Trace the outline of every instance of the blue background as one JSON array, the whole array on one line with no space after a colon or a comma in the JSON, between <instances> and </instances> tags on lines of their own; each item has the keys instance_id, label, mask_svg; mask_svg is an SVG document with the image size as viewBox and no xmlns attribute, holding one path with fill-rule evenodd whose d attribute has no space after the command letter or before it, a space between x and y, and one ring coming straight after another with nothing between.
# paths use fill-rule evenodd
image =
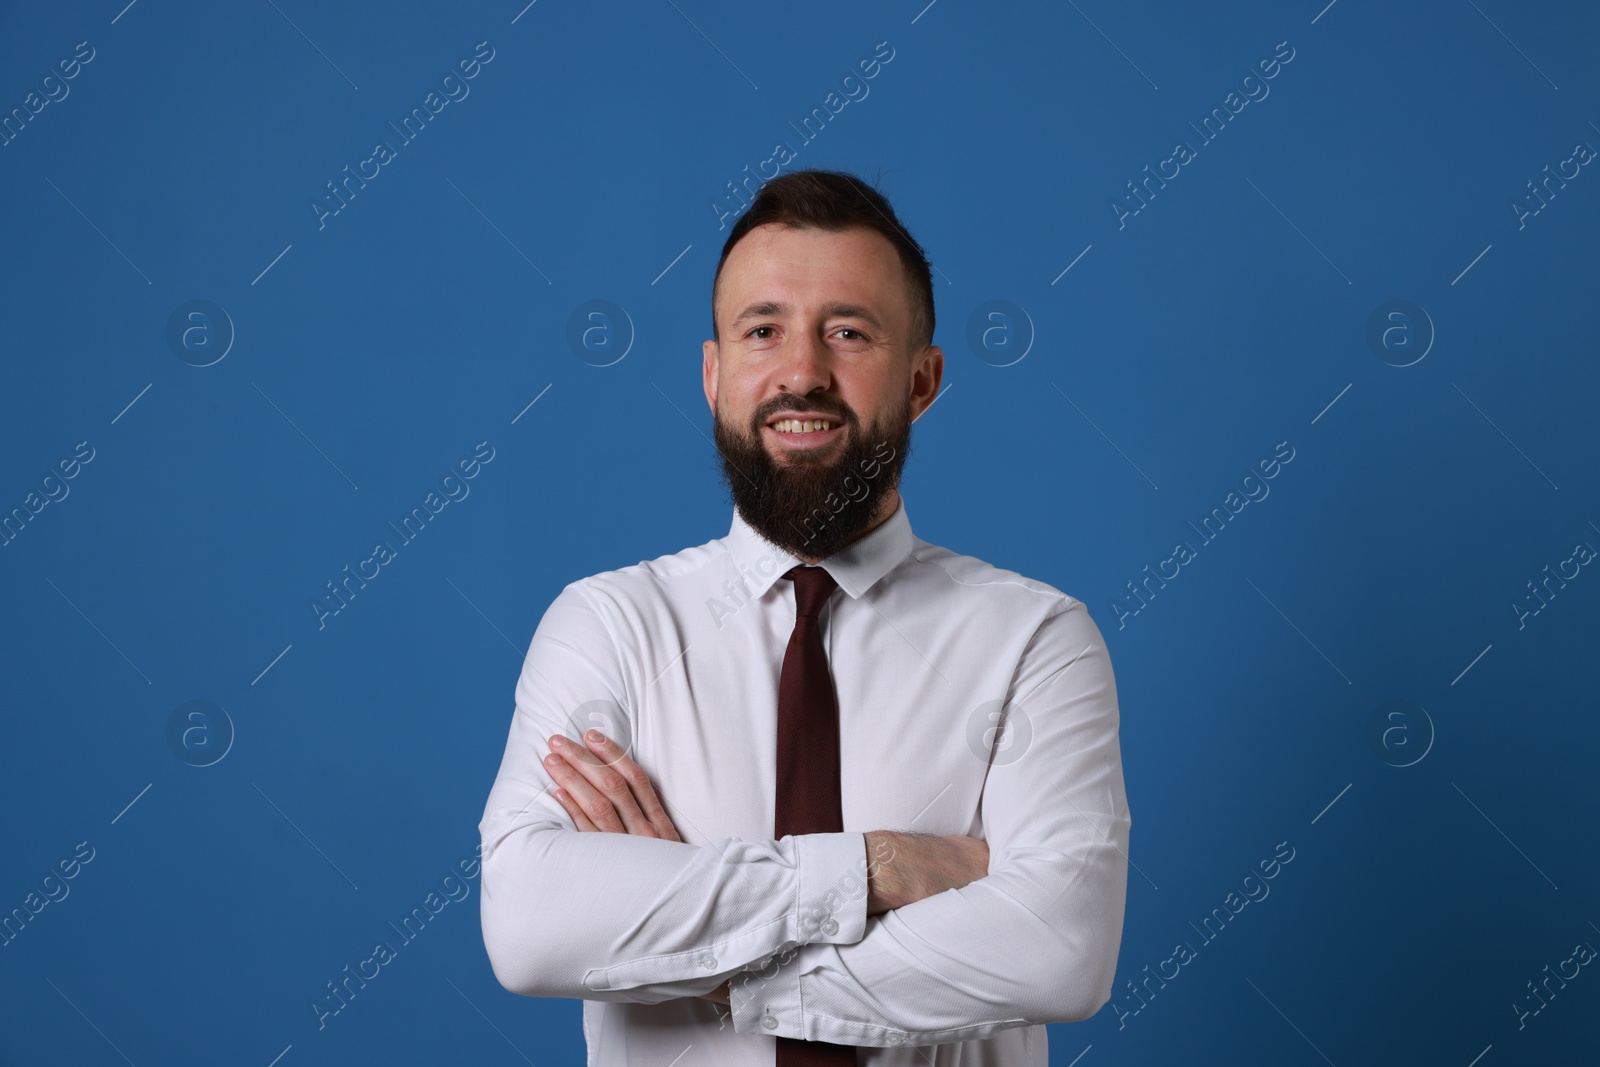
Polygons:
<instances>
[{"instance_id":1,"label":"blue background","mask_svg":"<svg viewBox=\"0 0 1600 1067\"><path fill-rule=\"evenodd\" d=\"M0 148L3 243L0 514L12 514L81 441L94 453L0 548L4 688L0 910L18 908L80 841L94 856L0 951L0 1063L581 1063L580 1001L515 998L493 979L477 923L477 880L322 1030L308 1004L469 856L508 728L520 658L545 607L568 581L721 537L729 527L699 375L712 269L740 204L728 188L788 140L797 167L845 168L879 184L932 258L948 390L919 423L902 491L919 536L1050 583L1086 602L1108 640L1119 684L1133 860L1114 1005L1049 1035L1055 1064L1544 1064L1593 1048L1600 980L1583 970L1536 1014L1528 987L1600 934L1594 761L1599 581L1585 566L1539 610L1527 585L1600 538L1594 429L1598 175L1585 165L1535 215L1528 183L1600 138L1600 12L1581 4L1478 2L984 5L715 3L203 4L8 5L0 21L0 108L9 115L82 40L94 57ZM483 440L495 457L378 577L320 626L310 603ZM494 59L335 215L312 206L480 43ZM1190 530L1283 441L1295 456L1209 545ZM1282 841L1295 857L1211 944L1193 930ZM791 129L884 40L894 55L809 144ZM1283 41L1294 56L1209 144L1191 130ZM1182 139L1197 155L1134 215L1111 207ZM1142 603L1127 588L1186 539L1198 553ZM1151 997L1129 986L1187 939L1199 954ZM569 344L569 319L592 299L617 305L589 347ZM168 342L169 320L199 299L213 309L185 344ZM1369 343L1368 323L1393 300L1412 305L1387 342ZM217 709L172 742L173 715L197 699Z\"/></svg>"}]
</instances>

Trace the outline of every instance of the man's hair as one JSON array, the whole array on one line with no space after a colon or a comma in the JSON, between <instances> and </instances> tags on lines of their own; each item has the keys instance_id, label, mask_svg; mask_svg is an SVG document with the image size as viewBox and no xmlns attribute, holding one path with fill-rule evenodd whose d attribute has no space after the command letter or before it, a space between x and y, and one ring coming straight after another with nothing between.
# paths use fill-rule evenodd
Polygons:
<instances>
[{"instance_id":1,"label":"man's hair","mask_svg":"<svg viewBox=\"0 0 1600 1067\"><path fill-rule=\"evenodd\" d=\"M769 223L837 232L850 228L866 228L882 234L894 246L906 273L911 307L910 345L913 356L931 344L936 322L930 264L922 248L901 225L887 199L873 187L853 175L839 171L810 169L795 171L769 180L760 187L752 204L734 226L723 247L713 282L713 337L720 340L715 314L715 299L724 263L735 244L755 227Z\"/></svg>"}]
</instances>

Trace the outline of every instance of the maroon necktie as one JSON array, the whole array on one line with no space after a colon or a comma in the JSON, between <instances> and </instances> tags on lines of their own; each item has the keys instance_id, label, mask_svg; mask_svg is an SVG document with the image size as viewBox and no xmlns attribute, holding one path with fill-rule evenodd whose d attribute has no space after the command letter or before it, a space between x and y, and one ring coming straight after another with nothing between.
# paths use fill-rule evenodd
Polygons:
<instances>
[{"instance_id":1,"label":"maroon necktie","mask_svg":"<svg viewBox=\"0 0 1600 1067\"><path fill-rule=\"evenodd\" d=\"M840 741L837 698L819 628L818 615L838 582L822 567L796 566L782 575L794 583L797 617L783 662L778 698L775 825L775 836L843 832L839 755ZM776 1067L855 1067L857 1059L855 1047L778 1036L776 1054Z\"/></svg>"}]
</instances>

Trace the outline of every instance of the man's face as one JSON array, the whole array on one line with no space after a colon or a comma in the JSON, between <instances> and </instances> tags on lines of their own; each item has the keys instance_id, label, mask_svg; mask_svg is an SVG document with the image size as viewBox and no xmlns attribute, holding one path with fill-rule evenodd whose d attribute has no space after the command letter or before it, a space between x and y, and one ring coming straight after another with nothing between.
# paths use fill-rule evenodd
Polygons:
<instances>
[{"instance_id":1,"label":"man's face","mask_svg":"<svg viewBox=\"0 0 1600 1067\"><path fill-rule=\"evenodd\" d=\"M906 273L892 244L877 232L859 227L837 232L769 224L754 228L733 247L723 267L714 310L721 340L704 342L704 384L725 479L743 519L771 542L806 560L826 559L895 509L899 473L908 453L910 425L934 401L942 373L942 352L936 345L910 352L911 303ZM802 432L777 428L790 417L806 419ZM828 428L812 430L812 419L826 420Z\"/></svg>"}]
</instances>

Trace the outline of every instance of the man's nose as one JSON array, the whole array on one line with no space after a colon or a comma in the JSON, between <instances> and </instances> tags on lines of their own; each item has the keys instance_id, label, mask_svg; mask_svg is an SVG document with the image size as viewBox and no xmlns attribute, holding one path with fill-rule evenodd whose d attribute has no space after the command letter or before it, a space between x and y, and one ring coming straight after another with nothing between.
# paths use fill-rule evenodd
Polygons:
<instances>
[{"instance_id":1,"label":"man's nose","mask_svg":"<svg viewBox=\"0 0 1600 1067\"><path fill-rule=\"evenodd\" d=\"M822 336L810 331L793 337L782 353L783 361L779 384L788 391L805 395L818 388L825 390L832 386L832 366L833 352Z\"/></svg>"}]
</instances>

